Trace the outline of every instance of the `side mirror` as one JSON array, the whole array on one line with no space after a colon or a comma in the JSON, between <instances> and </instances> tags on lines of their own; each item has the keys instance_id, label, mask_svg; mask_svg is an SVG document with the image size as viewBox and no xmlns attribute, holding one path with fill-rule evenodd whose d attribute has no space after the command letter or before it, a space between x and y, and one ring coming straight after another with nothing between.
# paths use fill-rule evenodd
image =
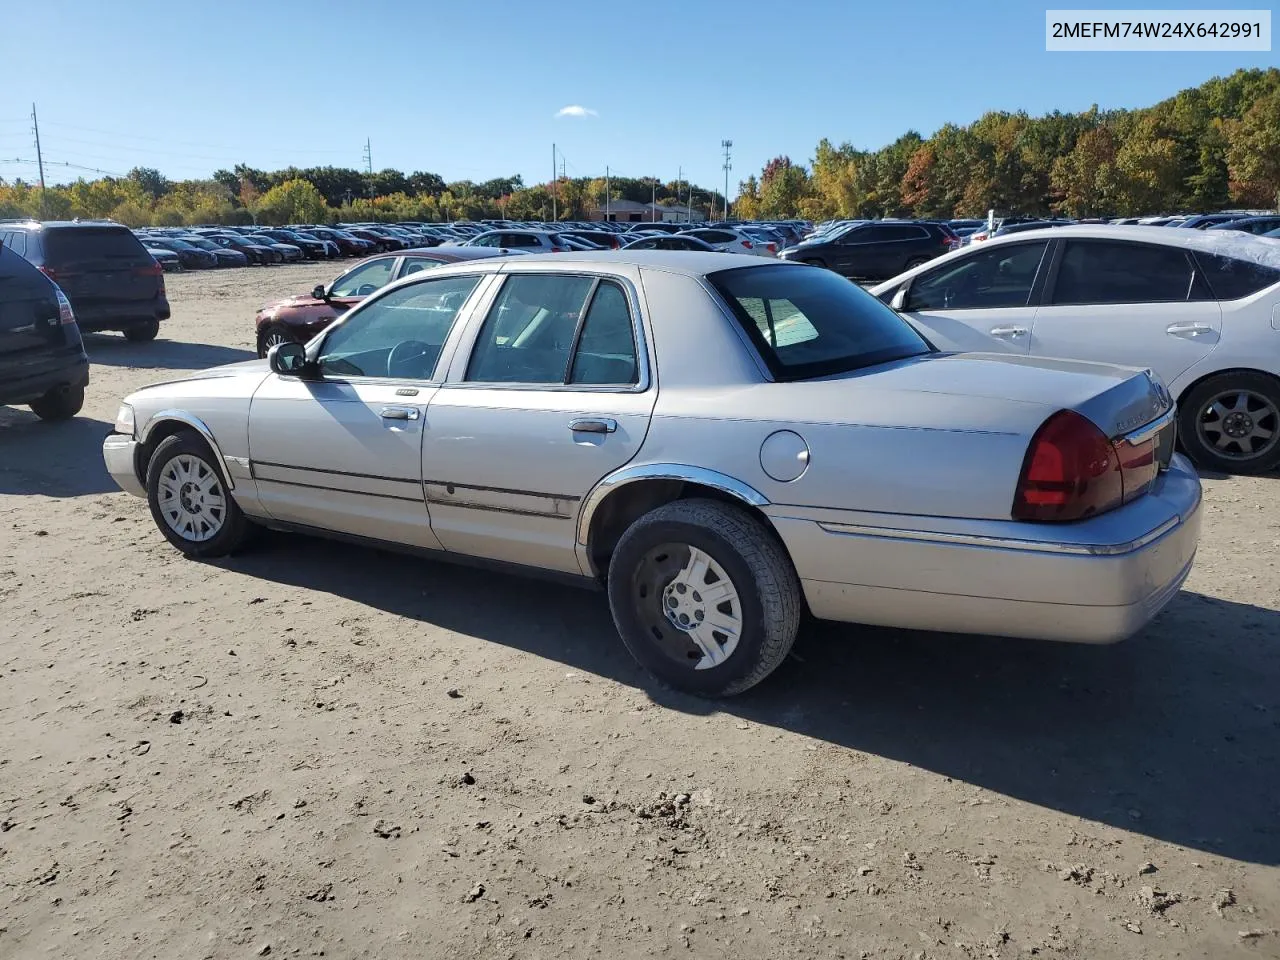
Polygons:
<instances>
[{"instance_id":1,"label":"side mirror","mask_svg":"<svg viewBox=\"0 0 1280 960\"><path fill-rule=\"evenodd\" d=\"M302 344L294 342L285 342L272 347L268 352L268 360L270 368L274 373L284 376L302 376L309 370L309 363L305 348Z\"/></svg>"},{"instance_id":2,"label":"side mirror","mask_svg":"<svg viewBox=\"0 0 1280 960\"><path fill-rule=\"evenodd\" d=\"M890 302L890 307L896 311L903 311L906 306L910 283L904 283L898 288Z\"/></svg>"},{"instance_id":3,"label":"side mirror","mask_svg":"<svg viewBox=\"0 0 1280 960\"><path fill-rule=\"evenodd\" d=\"M325 285L321 284L314 287L310 295L315 299L328 301L329 297L328 291Z\"/></svg>"}]
</instances>

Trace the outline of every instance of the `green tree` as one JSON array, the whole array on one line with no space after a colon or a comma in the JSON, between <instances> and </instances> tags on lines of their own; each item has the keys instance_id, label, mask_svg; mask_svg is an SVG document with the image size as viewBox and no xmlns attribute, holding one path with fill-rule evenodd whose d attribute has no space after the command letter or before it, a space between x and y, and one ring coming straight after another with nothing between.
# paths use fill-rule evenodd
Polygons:
<instances>
[{"instance_id":1,"label":"green tree","mask_svg":"<svg viewBox=\"0 0 1280 960\"><path fill-rule=\"evenodd\" d=\"M1280 209L1280 90L1273 90L1253 103L1238 121L1230 121L1227 127L1227 158L1233 193L1245 203L1265 203Z\"/></svg>"},{"instance_id":2,"label":"green tree","mask_svg":"<svg viewBox=\"0 0 1280 960\"><path fill-rule=\"evenodd\" d=\"M271 188L261 198L259 218L265 222L273 224L327 222L330 218L330 210L323 196L313 184L305 180L293 179Z\"/></svg>"},{"instance_id":3,"label":"green tree","mask_svg":"<svg viewBox=\"0 0 1280 960\"><path fill-rule=\"evenodd\" d=\"M157 200L169 191L172 185L159 171L153 168L141 167L134 167L127 175L127 179L136 184L152 201Z\"/></svg>"}]
</instances>

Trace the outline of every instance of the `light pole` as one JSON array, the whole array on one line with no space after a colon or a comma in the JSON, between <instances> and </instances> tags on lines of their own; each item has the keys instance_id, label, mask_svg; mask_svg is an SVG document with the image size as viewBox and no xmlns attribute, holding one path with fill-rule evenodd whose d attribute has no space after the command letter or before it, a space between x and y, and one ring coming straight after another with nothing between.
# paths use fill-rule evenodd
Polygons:
<instances>
[{"instance_id":1,"label":"light pole","mask_svg":"<svg viewBox=\"0 0 1280 960\"><path fill-rule=\"evenodd\" d=\"M732 168L731 161L731 149L733 145L732 140L724 139L721 144L724 151L724 160L723 164L724 174L724 191L723 198L724 202L723 215L724 220L728 220L729 204L728 198L729 178L729 173Z\"/></svg>"}]
</instances>

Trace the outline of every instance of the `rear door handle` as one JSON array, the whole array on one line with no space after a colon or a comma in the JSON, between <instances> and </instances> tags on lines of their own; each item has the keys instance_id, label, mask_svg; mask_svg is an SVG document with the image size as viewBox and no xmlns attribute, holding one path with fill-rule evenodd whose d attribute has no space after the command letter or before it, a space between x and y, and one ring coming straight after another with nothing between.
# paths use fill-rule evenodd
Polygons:
<instances>
[{"instance_id":1,"label":"rear door handle","mask_svg":"<svg viewBox=\"0 0 1280 960\"><path fill-rule=\"evenodd\" d=\"M1170 324L1166 329L1167 334L1174 336L1195 338L1203 334L1213 333L1214 328L1210 325L1202 322L1187 321Z\"/></svg>"},{"instance_id":2,"label":"rear door handle","mask_svg":"<svg viewBox=\"0 0 1280 960\"><path fill-rule=\"evenodd\" d=\"M618 426L616 420L608 418L595 419L591 418L578 418L569 422L569 429L574 432L605 434L615 432Z\"/></svg>"},{"instance_id":3,"label":"rear door handle","mask_svg":"<svg viewBox=\"0 0 1280 960\"><path fill-rule=\"evenodd\" d=\"M999 338L1015 338L1027 335L1028 328L1017 326L998 326L990 329L990 335Z\"/></svg>"},{"instance_id":4,"label":"rear door handle","mask_svg":"<svg viewBox=\"0 0 1280 960\"><path fill-rule=\"evenodd\" d=\"M408 407L383 407L380 412L382 419L407 421L420 419L420 409Z\"/></svg>"}]
</instances>

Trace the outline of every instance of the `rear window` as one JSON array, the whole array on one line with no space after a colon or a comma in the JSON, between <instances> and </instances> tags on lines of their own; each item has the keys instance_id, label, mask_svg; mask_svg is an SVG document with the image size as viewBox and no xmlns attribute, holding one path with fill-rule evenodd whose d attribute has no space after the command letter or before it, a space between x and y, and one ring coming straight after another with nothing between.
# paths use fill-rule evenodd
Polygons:
<instances>
[{"instance_id":1,"label":"rear window","mask_svg":"<svg viewBox=\"0 0 1280 960\"><path fill-rule=\"evenodd\" d=\"M1196 251L1194 257L1217 298L1223 300L1232 300L1246 297L1280 281L1280 268L1249 261Z\"/></svg>"},{"instance_id":2,"label":"rear window","mask_svg":"<svg viewBox=\"0 0 1280 960\"><path fill-rule=\"evenodd\" d=\"M45 233L46 259L52 263L106 258L143 261L150 259L137 238L128 230L122 227L70 227L48 229Z\"/></svg>"},{"instance_id":3,"label":"rear window","mask_svg":"<svg viewBox=\"0 0 1280 960\"><path fill-rule=\"evenodd\" d=\"M931 347L892 310L853 283L830 271L784 264L724 270L708 276L762 356L776 380L796 380L839 373L931 352Z\"/></svg>"}]
</instances>

